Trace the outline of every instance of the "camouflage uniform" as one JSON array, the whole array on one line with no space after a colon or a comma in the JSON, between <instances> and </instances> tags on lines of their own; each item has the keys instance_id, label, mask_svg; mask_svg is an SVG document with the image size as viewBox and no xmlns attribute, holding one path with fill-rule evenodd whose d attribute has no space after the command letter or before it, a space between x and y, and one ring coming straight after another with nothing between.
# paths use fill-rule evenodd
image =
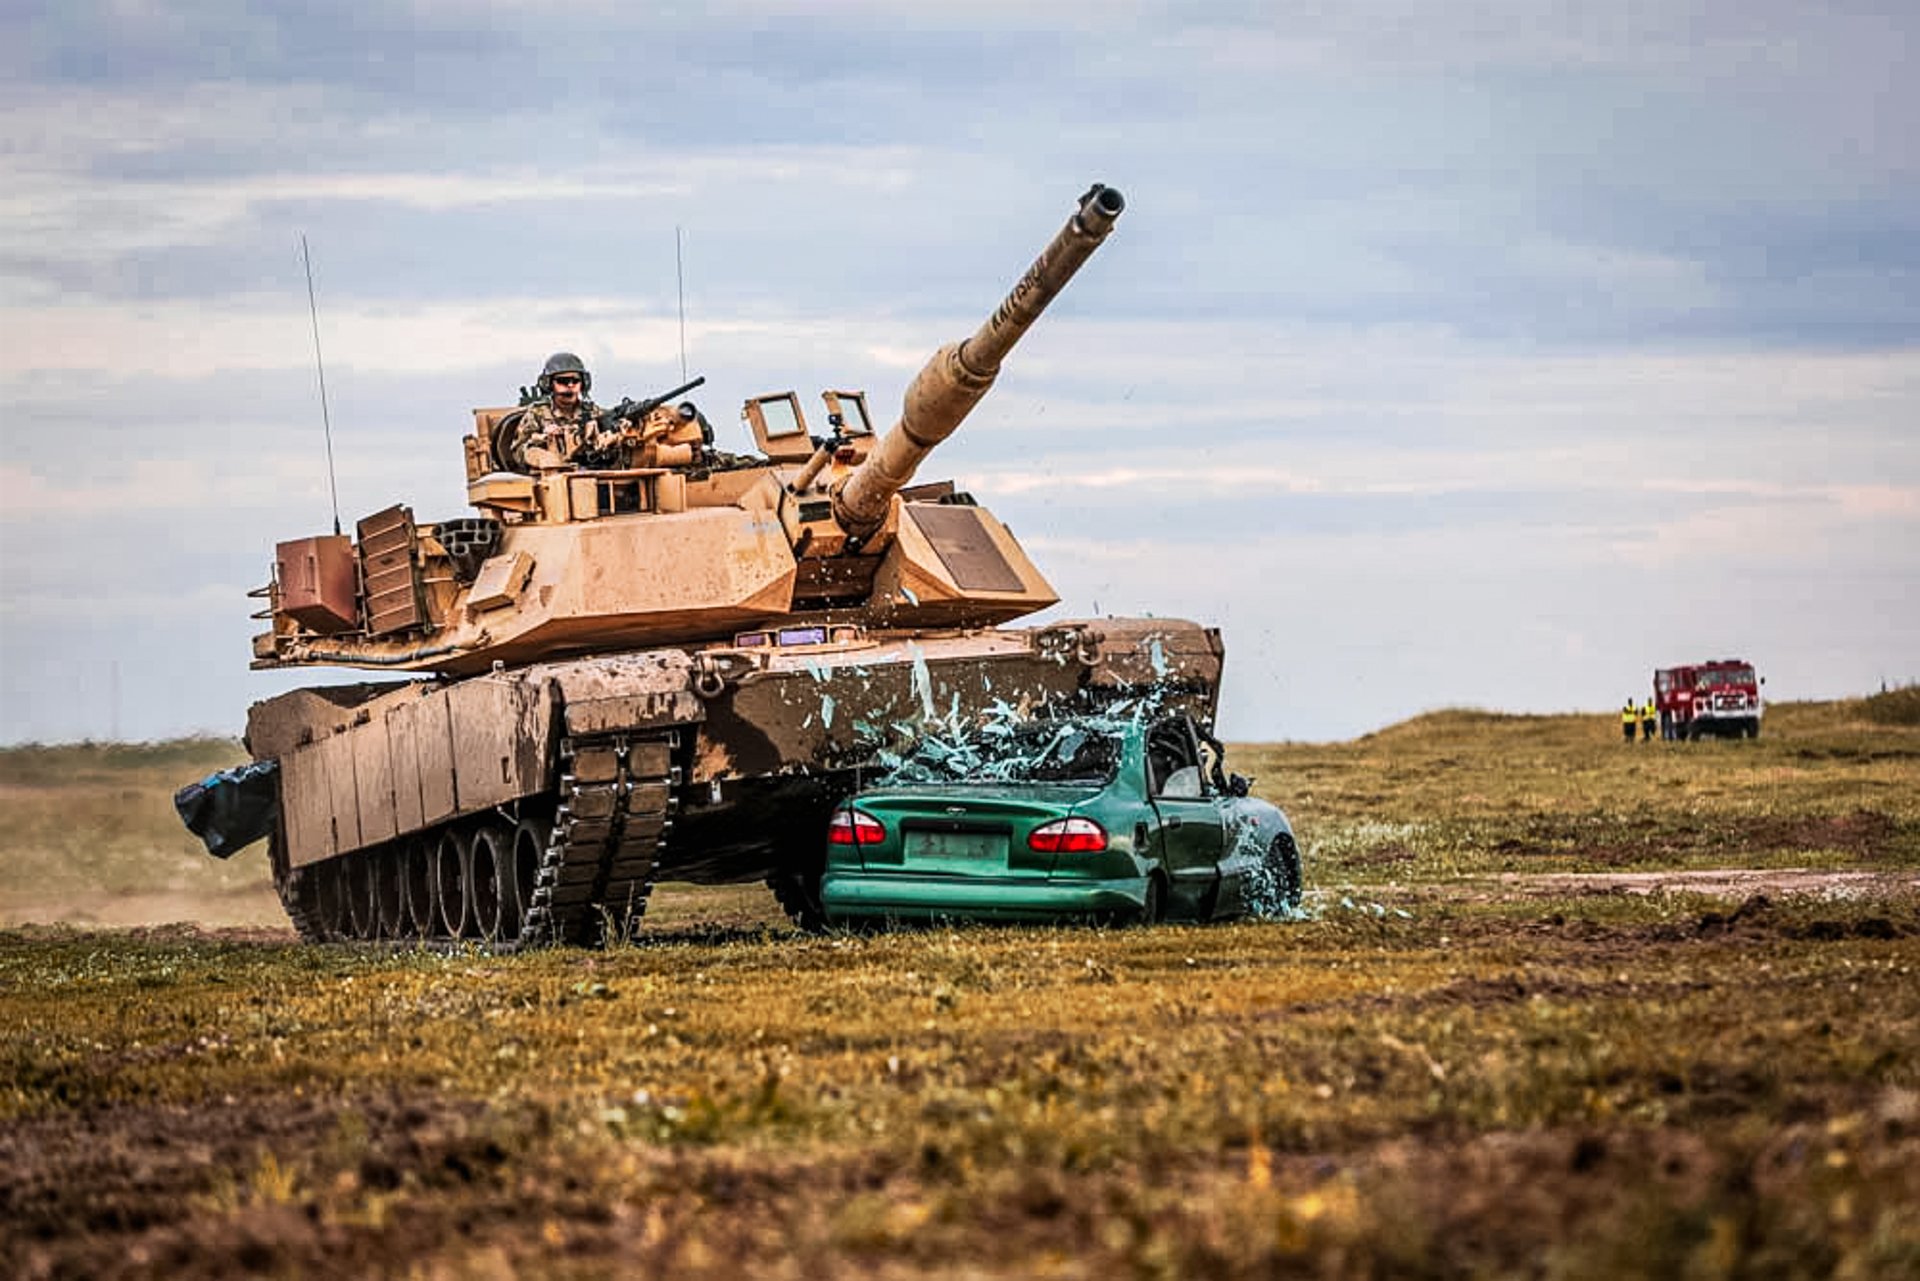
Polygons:
<instances>
[{"instance_id":1,"label":"camouflage uniform","mask_svg":"<svg viewBox=\"0 0 1920 1281\"><path fill-rule=\"evenodd\" d=\"M528 473L538 469L526 459L526 451L533 446L542 446L553 451L564 465L573 465L577 454L589 442L593 426L591 419L601 411L591 402L583 398L571 415L564 414L547 400L537 401L525 410L508 449L509 462L517 469Z\"/></svg>"}]
</instances>

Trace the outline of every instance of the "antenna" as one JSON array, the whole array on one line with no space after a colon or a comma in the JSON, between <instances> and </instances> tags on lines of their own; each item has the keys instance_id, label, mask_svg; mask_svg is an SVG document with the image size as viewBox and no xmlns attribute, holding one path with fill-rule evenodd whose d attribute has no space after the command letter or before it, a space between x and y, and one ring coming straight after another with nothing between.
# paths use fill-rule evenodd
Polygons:
<instances>
[{"instance_id":1,"label":"antenna","mask_svg":"<svg viewBox=\"0 0 1920 1281\"><path fill-rule=\"evenodd\" d=\"M687 372L685 321L683 242L682 229L676 224L676 270L679 310L679 331L681 376L684 382Z\"/></svg>"},{"instance_id":2,"label":"antenna","mask_svg":"<svg viewBox=\"0 0 1920 1281\"><path fill-rule=\"evenodd\" d=\"M310 257L306 235L302 232L300 237L310 308L310 316L314 341L320 398L322 407L329 487L333 519L333 532L337 537L341 532L330 424L320 340L317 322L317 314Z\"/></svg>"}]
</instances>

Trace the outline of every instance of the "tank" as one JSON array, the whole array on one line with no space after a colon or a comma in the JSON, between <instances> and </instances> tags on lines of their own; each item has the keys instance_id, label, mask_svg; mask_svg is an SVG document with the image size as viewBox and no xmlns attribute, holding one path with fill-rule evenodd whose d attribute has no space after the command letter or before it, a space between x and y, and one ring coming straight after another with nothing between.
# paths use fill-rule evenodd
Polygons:
<instances>
[{"instance_id":1,"label":"tank","mask_svg":"<svg viewBox=\"0 0 1920 1281\"><path fill-rule=\"evenodd\" d=\"M951 481L915 482L919 467L987 392L1015 344L1111 231L1125 204L1119 191L1097 184L975 334L937 351L909 385L897 423L876 433L862 392L824 391L826 431L816 436L794 391L752 396L741 410L758 454L717 451L705 415L680 393L621 403L603 417L619 440L591 466L514 471L508 448L523 407L477 408L465 449L471 515L429 523L397 504L358 521L353 535L325 534L279 543L254 645L254 668L360 666L399 678L301 689L252 706L244 739L253 764L182 792L182 814L220 856L263 836L280 898L304 939L477 939L498 947L599 943L637 930L656 882L767 883L796 924L817 928L826 820L876 765L920 736L980 718L1149 695L1212 723L1224 651L1217 631L1184 620L1107 618L1005 626L1057 603L1056 594L1006 526Z\"/></svg>"}]
</instances>

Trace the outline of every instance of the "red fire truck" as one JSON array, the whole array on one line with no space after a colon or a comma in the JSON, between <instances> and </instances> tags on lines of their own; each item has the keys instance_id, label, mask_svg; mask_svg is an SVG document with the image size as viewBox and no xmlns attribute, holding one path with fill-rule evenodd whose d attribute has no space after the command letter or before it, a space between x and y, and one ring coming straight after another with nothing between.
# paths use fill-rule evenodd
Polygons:
<instances>
[{"instance_id":1,"label":"red fire truck","mask_svg":"<svg viewBox=\"0 0 1920 1281\"><path fill-rule=\"evenodd\" d=\"M1655 700L1663 739L1695 739L1706 736L1758 737L1762 710L1761 683L1751 663L1736 659L1722 659L1654 671Z\"/></svg>"}]
</instances>

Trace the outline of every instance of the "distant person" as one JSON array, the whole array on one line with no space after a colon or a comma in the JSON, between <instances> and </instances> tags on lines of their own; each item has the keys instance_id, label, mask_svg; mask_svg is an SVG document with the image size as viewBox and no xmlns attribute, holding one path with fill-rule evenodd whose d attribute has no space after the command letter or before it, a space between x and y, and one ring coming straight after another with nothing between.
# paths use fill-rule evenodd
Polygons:
<instances>
[{"instance_id":1,"label":"distant person","mask_svg":"<svg viewBox=\"0 0 1920 1281\"><path fill-rule=\"evenodd\" d=\"M1652 700L1648 699L1642 705L1640 713L1641 723L1641 737L1643 742L1652 741L1655 737L1658 726L1658 720L1656 708Z\"/></svg>"},{"instance_id":2,"label":"distant person","mask_svg":"<svg viewBox=\"0 0 1920 1281\"><path fill-rule=\"evenodd\" d=\"M617 432L601 429L595 420L599 410L587 396L591 389L591 375L578 356L570 352L558 352L549 357L536 383L537 398L525 409L508 448L508 460L515 469L529 473L575 466L583 452L603 450L619 437Z\"/></svg>"},{"instance_id":3,"label":"distant person","mask_svg":"<svg viewBox=\"0 0 1920 1281\"><path fill-rule=\"evenodd\" d=\"M1635 741L1635 735L1639 721L1639 717L1634 700L1630 697L1623 706L1622 713L1622 729L1624 742L1630 744Z\"/></svg>"}]
</instances>

